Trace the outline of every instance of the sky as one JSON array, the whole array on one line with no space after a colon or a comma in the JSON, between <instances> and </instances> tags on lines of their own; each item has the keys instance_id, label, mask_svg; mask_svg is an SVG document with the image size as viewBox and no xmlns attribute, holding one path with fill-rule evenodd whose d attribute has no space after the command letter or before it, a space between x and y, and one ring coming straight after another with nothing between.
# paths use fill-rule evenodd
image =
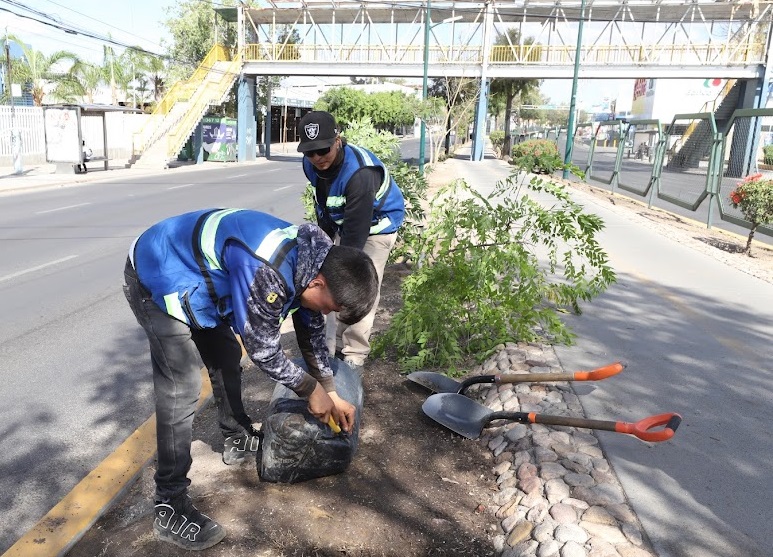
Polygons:
<instances>
[{"instance_id":1,"label":"sky","mask_svg":"<svg viewBox=\"0 0 773 557\"><path fill-rule=\"evenodd\" d=\"M123 2L112 0L0 0L0 32L17 35L34 49L48 54L57 50L67 50L75 53L85 60L95 63L102 63L104 41L70 33L35 21L31 18L105 37L109 36L119 43L127 45L138 45L151 52L162 54L167 51L163 44L164 40L171 42L163 22L170 17L168 9L178 4L175 0L127 0ZM632 97L633 80L581 80L578 87L577 102L579 107L587 110L602 102L605 98L629 103ZM541 91L554 104L569 105L572 80L545 80ZM124 50L121 46L112 45L118 54ZM20 17L12 13L25 15L30 17Z\"/></svg>"},{"instance_id":2,"label":"sky","mask_svg":"<svg viewBox=\"0 0 773 557\"><path fill-rule=\"evenodd\" d=\"M71 34L32 19L45 21L51 24L79 30L102 37L110 36L113 40L126 45L137 45L151 52L160 54L166 52L161 40L169 35L162 23L169 17L166 9L177 4L174 0L129 0L122 2L111 0L0 0L0 27L4 36L6 32L17 36L34 49L48 54L57 50L70 50L89 62L102 63L103 46L110 43L81 35ZM119 53L125 49L117 45L111 45ZM30 17L21 17L13 14L22 14Z\"/></svg>"},{"instance_id":3,"label":"sky","mask_svg":"<svg viewBox=\"0 0 773 557\"><path fill-rule=\"evenodd\" d=\"M618 112L630 110L633 97L633 88L635 80L631 79L580 79L577 86L576 99L578 108L588 111L598 107L606 101L616 101ZM572 79L553 80L544 80L540 89L543 95L549 98L552 104L569 105L571 98Z\"/></svg>"}]
</instances>

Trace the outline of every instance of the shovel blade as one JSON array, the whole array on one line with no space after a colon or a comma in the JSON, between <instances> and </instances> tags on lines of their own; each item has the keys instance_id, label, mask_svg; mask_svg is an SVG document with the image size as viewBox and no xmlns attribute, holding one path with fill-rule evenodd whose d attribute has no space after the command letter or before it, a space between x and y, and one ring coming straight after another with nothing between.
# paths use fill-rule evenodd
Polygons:
<instances>
[{"instance_id":1,"label":"shovel blade","mask_svg":"<svg viewBox=\"0 0 773 557\"><path fill-rule=\"evenodd\" d=\"M471 439L477 439L488 422L492 411L463 395L452 393L438 393L427 398L422 406L424 413L437 422L458 434Z\"/></svg>"},{"instance_id":2,"label":"shovel blade","mask_svg":"<svg viewBox=\"0 0 773 557\"><path fill-rule=\"evenodd\" d=\"M426 388L431 391L438 393L458 393L461 387L461 383L440 373L423 371L410 373L406 378Z\"/></svg>"}]
</instances>

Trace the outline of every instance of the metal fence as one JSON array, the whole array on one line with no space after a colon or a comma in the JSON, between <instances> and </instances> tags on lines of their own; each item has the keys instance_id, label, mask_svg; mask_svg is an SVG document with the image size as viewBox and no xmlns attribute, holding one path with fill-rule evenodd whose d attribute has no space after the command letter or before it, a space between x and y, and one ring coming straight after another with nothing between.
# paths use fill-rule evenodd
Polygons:
<instances>
[{"instance_id":1,"label":"metal fence","mask_svg":"<svg viewBox=\"0 0 773 557\"><path fill-rule=\"evenodd\" d=\"M572 163L586 172L586 180L608 185L611 190L623 189L643 199L652 207L655 198L695 213L710 228L717 218L747 229L752 227L740 211L732 207L729 199L730 193L744 177L760 172L763 177L773 179L773 109L737 109L727 121L718 124L712 112L675 115L670 123L665 124L655 120L614 120L592 124L580 124L575 129L572 145ZM773 227L760 226L757 233L773 236Z\"/></svg>"},{"instance_id":2,"label":"metal fence","mask_svg":"<svg viewBox=\"0 0 773 557\"><path fill-rule=\"evenodd\" d=\"M20 107L0 106L0 166L13 166L12 147L12 129L18 129L20 136L21 154L24 160L37 164L45 162L45 148L43 114L42 107Z\"/></svg>"}]
</instances>

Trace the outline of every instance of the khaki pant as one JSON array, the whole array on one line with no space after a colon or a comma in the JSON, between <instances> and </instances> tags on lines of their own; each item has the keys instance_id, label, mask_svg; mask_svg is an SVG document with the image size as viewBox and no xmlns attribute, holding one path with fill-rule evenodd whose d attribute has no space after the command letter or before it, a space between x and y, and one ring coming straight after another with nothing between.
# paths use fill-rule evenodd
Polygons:
<instances>
[{"instance_id":1,"label":"khaki pant","mask_svg":"<svg viewBox=\"0 0 773 557\"><path fill-rule=\"evenodd\" d=\"M336 313L328 314L326 326L327 343L331 356L337 351L341 352L347 362L356 365L363 365L370 352L369 338L380 299L380 289L386 264L396 240L397 233L379 235L371 235L366 242L363 249L371 258L377 271L379 288L373 308L360 322L350 326L338 322Z\"/></svg>"}]
</instances>

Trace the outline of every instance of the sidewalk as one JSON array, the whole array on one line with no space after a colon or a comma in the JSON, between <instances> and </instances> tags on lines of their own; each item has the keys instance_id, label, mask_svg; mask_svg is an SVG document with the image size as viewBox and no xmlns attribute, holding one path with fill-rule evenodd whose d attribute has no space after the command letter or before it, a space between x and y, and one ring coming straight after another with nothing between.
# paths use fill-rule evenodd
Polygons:
<instances>
[{"instance_id":1,"label":"sidewalk","mask_svg":"<svg viewBox=\"0 0 773 557\"><path fill-rule=\"evenodd\" d=\"M23 164L22 174L16 174L13 167L0 167L0 194L10 194L33 189L55 188L106 180L124 179L175 172L207 170L226 167L230 165L246 165L261 164L271 160L259 155L253 162L241 163L205 162L199 165L194 162L172 162L168 169L152 169L115 167L105 170L102 162L95 162L86 174L64 173L57 173L57 165L53 163ZM297 142L290 143L275 143L271 145L271 158L300 158L300 154L296 151ZM469 161L471 146L471 141L457 148L454 157ZM495 158L491 144L488 140L483 152L485 158Z\"/></svg>"},{"instance_id":2,"label":"sidewalk","mask_svg":"<svg viewBox=\"0 0 773 557\"><path fill-rule=\"evenodd\" d=\"M761 253L755 259L722 247L700 223L692 223L665 211L626 200L580 183L569 187L573 199L605 222L599 239L619 279L607 292L582 306L583 314L564 317L578 336L575 345L554 347L563 372L593 368L601 362L620 360L629 365L619 377L591 385L573 384L586 418L633 421L661 413L678 412L684 419L672 441L649 444L621 435L599 432L603 456L593 463L590 478L572 477L571 481L602 482L605 475L614 474L622 487L625 501L633 511L630 523L619 515L590 518L577 507L580 522L561 524L583 527L590 536L587 542L601 554L599 539L605 531L615 540L616 519L625 523L622 532L629 542L635 534L627 525L639 522L656 556L709 557L770 555L773 538L767 519L773 442L767 430L769 410L773 405L773 377L767 356L773 331L773 283L770 257ZM500 161L466 163L456 157L447 172L464 179L484 195L513 169ZM551 527L545 524L566 519L552 509L520 546L502 555L534 555L534 541ZM582 485L571 486L572 500L583 499L590 504L589 514L601 507L613 512L608 493L597 492L594 498L584 499ZM505 440L488 438L490 449L521 454L514 449L502 447L511 434ZM492 410L500 410L507 397L492 390ZM517 468L501 466L500 482ZM529 521L511 521L512 533ZM550 461L537 462L540 478ZM535 448L534 456L548 448L551 444ZM619 555L645 555L644 550ZM552 481L543 477L545 492ZM576 465L582 460L569 456Z\"/></svg>"},{"instance_id":3,"label":"sidewalk","mask_svg":"<svg viewBox=\"0 0 773 557\"><path fill-rule=\"evenodd\" d=\"M54 188L107 180L126 179L135 178L141 176L156 175L173 172L208 170L241 163L206 162L199 164L192 162L172 162L168 169L158 169L113 167L105 170L102 161L91 164L86 174L80 174L61 172L57 172L57 165L53 163L47 163L23 165L23 171L19 174L15 173L13 167L0 167L0 195L17 193L28 190L37 189ZM282 149L295 151L295 144L279 145L272 145L272 154L276 156L286 156ZM263 164L268 160L264 157L257 157L255 161L250 161L240 164L245 165Z\"/></svg>"}]
</instances>

